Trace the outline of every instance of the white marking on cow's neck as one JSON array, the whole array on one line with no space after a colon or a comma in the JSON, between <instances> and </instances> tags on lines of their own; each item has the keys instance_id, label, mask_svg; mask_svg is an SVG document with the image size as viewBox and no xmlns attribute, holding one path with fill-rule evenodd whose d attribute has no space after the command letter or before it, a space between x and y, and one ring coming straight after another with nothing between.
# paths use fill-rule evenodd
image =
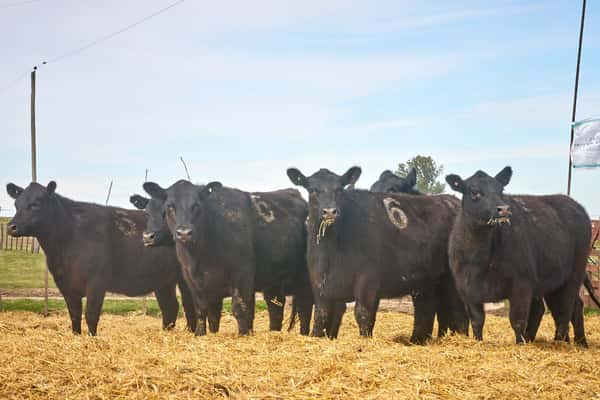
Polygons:
<instances>
[{"instance_id":1,"label":"white marking on cow's neck","mask_svg":"<svg viewBox=\"0 0 600 400\"><path fill-rule=\"evenodd\" d=\"M265 201L261 199L259 195L250 195L252 203L257 213L266 223L270 223L275 220L275 216L273 211L271 207Z\"/></svg>"},{"instance_id":2,"label":"white marking on cow's neck","mask_svg":"<svg viewBox=\"0 0 600 400\"><path fill-rule=\"evenodd\" d=\"M383 198L383 203L390 221L395 227L401 230L405 229L408 225L408 219L406 214L400 207L399 201L391 197Z\"/></svg>"}]
</instances>

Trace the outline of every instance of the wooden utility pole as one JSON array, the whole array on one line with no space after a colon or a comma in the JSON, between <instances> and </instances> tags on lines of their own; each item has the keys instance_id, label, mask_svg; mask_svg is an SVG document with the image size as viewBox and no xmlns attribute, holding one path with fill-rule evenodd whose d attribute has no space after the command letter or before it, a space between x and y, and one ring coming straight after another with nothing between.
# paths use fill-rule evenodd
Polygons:
<instances>
[{"instance_id":1,"label":"wooden utility pole","mask_svg":"<svg viewBox=\"0 0 600 400\"><path fill-rule=\"evenodd\" d=\"M585 17L586 7L586 0L583 0L580 24L577 62L576 67L576 71L574 91L572 111L569 156L568 182L567 195L570 195L571 190L572 170L572 161L571 152L574 139L574 123L576 118L576 114L578 91L581 57L583 38Z\"/></svg>"},{"instance_id":2,"label":"wooden utility pole","mask_svg":"<svg viewBox=\"0 0 600 400\"><path fill-rule=\"evenodd\" d=\"M32 182L37 182L37 161L36 138L36 119L35 114L36 92L36 76L37 66L34 66L31 75L31 102L30 106L31 110L31 150L32 172ZM44 316L48 316L48 289L49 273L46 265L44 277Z\"/></svg>"}]
</instances>

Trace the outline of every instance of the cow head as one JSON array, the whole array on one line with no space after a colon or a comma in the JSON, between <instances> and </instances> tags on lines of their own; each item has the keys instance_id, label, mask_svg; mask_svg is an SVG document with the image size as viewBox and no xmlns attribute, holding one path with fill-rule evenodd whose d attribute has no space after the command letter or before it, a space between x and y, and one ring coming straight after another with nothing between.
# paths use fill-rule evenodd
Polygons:
<instances>
[{"instance_id":1,"label":"cow head","mask_svg":"<svg viewBox=\"0 0 600 400\"><path fill-rule=\"evenodd\" d=\"M204 223L204 218L207 212L205 202L215 191L219 190L222 186L220 182L212 182L204 186L200 186L194 185L187 181L181 180L174 184L166 190L153 183L145 183L144 188L149 195L164 202L163 209L165 213L167 223L170 230L177 241L183 244L189 244L195 242L200 236L200 229Z\"/></svg>"},{"instance_id":2,"label":"cow head","mask_svg":"<svg viewBox=\"0 0 600 400\"><path fill-rule=\"evenodd\" d=\"M415 187L417 182L416 169L412 168L411 169L406 177L400 177L389 170L383 171L378 180L371 186L370 191L373 192L400 193L421 194Z\"/></svg>"},{"instance_id":3,"label":"cow head","mask_svg":"<svg viewBox=\"0 0 600 400\"><path fill-rule=\"evenodd\" d=\"M361 175L361 167L351 167L346 173L340 176L326 169L321 169L309 177L305 177L297 168L288 168L287 173L290 180L296 185L304 187L309 192L309 202L311 209L316 208L318 214L321 221L321 226L325 226L332 225L343 212L341 208L341 198L347 185L354 185Z\"/></svg>"},{"instance_id":4,"label":"cow head","mask_svg":"<svg viewBox=\"0 0 600 400\"><path fill-rule=\"evenodd\" d=\"M143 243L146 247L166 245L173 244L173 240L166 221L164 209L164 201L157 198L148 198L135 194L130 197L130 202L137 208L145 211L148 217L146 228L142 235Z\"/></svg>"},{"instance_id":5,"label":"cow head","mask_svg":"<svg viewBox=\"0 0 600 400\"><path fill-rule=\"evenodd\" d=\"M15 236L36 236L50 230L53 223L57 206L55 193L56 183L52 180L46 187L36 183L31 183L28 187L24 189L10 182L6 188L8 193L15 201L16 214L7 225L7 230L10 235Z\"/></svg>"},{"instance_id":6,"label":"cow head","mask_svg":"<svg viewBox=\"0 0 600 400\"><path fill-rule=\"evenodd\" d=\"M507 166L494 177L488 175L482 171L477 171L473 176L463 181L460 176L454 174L446 176L446 180L452 189L463 194L462 202L463 213L478 224L497 225L510 224L511 211L510 208L503 199L503 189L510 181L512 174L512 169Z\"/></svg>"}]
</instances>

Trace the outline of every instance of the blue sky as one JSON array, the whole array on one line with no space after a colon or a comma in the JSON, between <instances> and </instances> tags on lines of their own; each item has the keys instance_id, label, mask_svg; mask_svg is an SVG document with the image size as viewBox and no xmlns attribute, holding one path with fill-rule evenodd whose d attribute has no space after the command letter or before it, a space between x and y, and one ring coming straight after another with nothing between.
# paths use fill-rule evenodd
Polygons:
<instances>
[{"instance_id":1,"label":"blue sky","mask_svg":"<svg viewBox=\"0 0 600 400\"><path fill-rule=\"evenodd\" d=\"M469 176L479 168L494 174L507 164L515 169L508 193L566 193L569 129L580 7L579 1L312 1L207 2L189 0L126 33L72 57L41 67L38 74L38 181L57 180L59 192L72 198L103 203L110 180L115 181L110 204L128 207L128 195L141 191L145 169L149 169L149 179L166 186L185 175L178 157L184 156L194 182L219 181L249 191L269 190L290 186L284 170L293 165L308 174L324 166L340 173L355 164L364 168L357 187L368 187L380 173L417 154L430 155L445 166L445 172ZM0 0L0 88L39 62L53 58L118 29L169 4L168 0L91 1L43 0L27 5L1 8L15 0ZM24 185L30 182L28 84L27 78L0 94L0 137L3 147L0 170L3 185L10 181ZM600 115L600 4L588 3L580 86L579 119ZM574 171L573 195L594 216L600 216L600 171ZM12 208L12 202L2 189L0 207Z\"/></svg>"}]
</instances>

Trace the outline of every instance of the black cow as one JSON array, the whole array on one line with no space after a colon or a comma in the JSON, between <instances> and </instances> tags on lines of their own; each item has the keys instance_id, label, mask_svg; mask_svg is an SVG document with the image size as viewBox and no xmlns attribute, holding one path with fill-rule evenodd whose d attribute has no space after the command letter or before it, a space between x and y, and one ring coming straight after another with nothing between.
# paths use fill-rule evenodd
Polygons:
<instances>
[{"instance_id":1,"label":"black cow","mask_svg":"<svg viewBox=\"0 0 600 400\"><path fill-rule=\"evenodd\" d=\"M469 321L465 306L458 295L452 275L448 268L446 277L442 279L441 291L436 312L438 321L438 337L445 336L449 328L451 332L468 334L468 329ZM406 177L401 177L388 170L382 172L378 180L371 187L371 192L404 193L418 195L423 195L415 186L417 182L417 172L415 168L411 168ZM460 204L458 200L454 198L455 208L458 211Z\"/></svg>"},{"instance_id":2,"label":"black cow","mask_svg":"<svg viewBox=\"0 0 600 400\"><path fill-rule=\"evenodd\" d=\"M8 233L13 236L33 236L37 238L45 254L48 268L67 305L74 333L81 333L82 298L87 298L85 313L89 334L95 335L104 298L107 291L133 296L144 295L154 291L163 315L163 328L174 328L179 308L176 293L176 282L179 286L189 329L195 330L196 319L190 293L184 281L174 252L164 249L145 250L140 239L147 220L143 212L70 200L56 193L56 184L53 180L45 187L34 182L24 189L11 183L7 185L7 192L15 201L16 213L7 226Z\"/></svg>"},{"instance_id":3,"label":"black cow","mask_svg":"<svg viewBox=\"0 0 600 400\"><path fill-rule=\"evenodd\" d=\"M170 247L174 257L176 257L175 250L175 242L171 233L163 212L164 206L164 201L159 199L151 198L149 199L136 194L130 197L130 202L137 208L146 211L148 218L146 229L143 234L143 242L145 247L166 246ZM223 300L212 303L200 324L201 330L206 328L206 318L207 316L209 330L212 334L218 332L222 313ZM193 280L184 276L187 284L190 288L194 284Z\"/></svg>"},{"instance_id":4,"label":"black cow","mask_svg":"<svg viewBox=\"0 0 600 400\"><path fill-rule=\"evenodd\" d=\"M292 182L307 189L309 196L308 247L308 267L315 300L316 308L312 335L335 337L341 321L341 306L344 302L356 300L355 314L361 336L372 336L379 299L399 297L409 294L413 294L415 309L415 319L411 342L422 343L431 337L440 284L448 269L447 242L452 221L455 214L453 203L450 196L414 196L402 194L377 193L361 190L343 190L347 185L355 183L361 174L360 167L351 167L342 177L324 168L307 178L297 169L291 168L286 171Z\"/></svg>"},{"instance_id":5,"label":"black cow","mask_svg":"<svg viewBox=\"0 0 600 400\"><path fill-rule=\"evenodd\" d=\"M589 218L583 207L565 195L537 196L505 195L502 190L510 181L512 173L511 167L505 167L494 178L479 170L470 178L463 180L457 175L449 175L445 178L451 188L462 194L462 207L452 231L449 248L450 266L460 293L468 307L475 338L482 341L482 331L485 317L483 303L510 299L510 321L518 343L534 340L544 309L544 298L556 323L555 340L569 340L569 320L573 324L576 344L586 345L583 317L583 305L579 295L579 290L584 280L591 235L591 226Z\"/></svg>"},{"instance_id":6,"label":"black cow","mask_svg":"<svg viewBox=\"0 0 600 400\"><path fill-rule=\"evenodd\" d=\"M262 291L268 308L271 330L281 330L286 293L294 295L294 306L300 316L301 334L308 334L313 301L306 266L306 234L305 221L307 213L307 205L298 192L293 189L262 193L250 193L224 187L217 181L204 186L198 186L185 181L178 181L166 190L154 183L144 183L144 190L154 198L163 201L168 225L176 240L177 255L192 289L200 317L197 334L204 335L206 330L202 322L211 305L221 301L227 294L232 294L232 311L238 323L239 334L247 334L253 329L255 291Z\"/></svg>"},{"instance_id":7,"label":"black cow","mask_svg":"<svg viewBox=\"0 0 600 400\"><path fill-rule=\"evenodd\" d=\"M388 170L383 171L377 181L372 185L370 189L372 192L391 193L404 193L418 195L424 194L415 187L417 182L417 172L415 168L411 168L406 177L401 177Z\"/></svg>"}]
</instances>

